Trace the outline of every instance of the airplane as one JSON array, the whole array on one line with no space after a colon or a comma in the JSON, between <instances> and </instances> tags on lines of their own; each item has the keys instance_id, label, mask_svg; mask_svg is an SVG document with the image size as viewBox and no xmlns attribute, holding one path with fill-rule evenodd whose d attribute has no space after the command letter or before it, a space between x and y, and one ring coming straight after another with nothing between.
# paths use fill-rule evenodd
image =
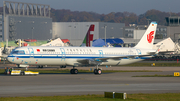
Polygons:
<instances>
[{"instance_id":1,"label":"airplane","mask_svg":"<svg viewBox=\"0 0 180 101\"><path fill-rule=\"evenodd\" d=\"M84 47L88 47L92 46L93 37L95 25L93 24L91 24L83 41L81 45L80 46ZM69 43L71 42L64 43L62 42L69 40L67 39L62 39L58 38L54 40L45 44L40 45L43 46L71 46L69 45L73 46ZM3 53L4 53L2 56L0 52L0 57L8 58L7 57L9 53L10 55L10 52L16 47L12 47L12 48L7 50L7 46L5 49L4 47ZM21 39L19 39L14 42L18 45L20 46L18 47L24 46L22 47L26 46L29 46L28 43L27 43ZM35 41L33 40L37 41L38 40L32 39L24 39L27 41ZM29 65L19 65L19 64L16 66L21 67L26 67ZM43 68L43 65L39 65L38 68ZM66 66L61 66L61 68L66 68Z\"/></svg>"},{"instance_id":2,"label":"airplane","mask_svg":"<svg viewBox=\"0 0 180 101\"><path fill-rule=\"evenodd\" d=\"M95 25L93 24L91 24L84 39L81 45L79 46L84 47L88 47L92 46L93 37ZM70 44L69 42L69 45L66 44L68 43L63 43L62 41L63 39L58 38L53 41L46 44L40 45L42 46L69 46ZM59 66L62 68L66 68L66 66L62 65L63 66ZM37 67L42 68L44 67L41 65Z\"/></svg>"},{"instance_id":3,"label":"airplane","mask_svg":"<svg viewBox=\"0 0 180 101\"><path fill-rule=\"evenodd\" d=\"M154 42L157 25L157 23L155 22L151 22L151 23L147 29L143 36L139 42L136 46L131 48L129 47L56 47L50 46L52 47L44 46L31 46L15 48L7 57L8 61L16 64L25 65L54 65L67 66L71 66L74 68L70 70L71 75L72 74L78 74L78 70L74 67L92 65L96 66L96 69L94 69L94 74L100 74L102 73L101 69L98 68L99 65L116 65L114 66L120 65L124 65L132 63L141 61L147 58L151 58L153 56L158 53L158 48L157 50L153 49L153 42Z\"/></svg>"}]
</instances>

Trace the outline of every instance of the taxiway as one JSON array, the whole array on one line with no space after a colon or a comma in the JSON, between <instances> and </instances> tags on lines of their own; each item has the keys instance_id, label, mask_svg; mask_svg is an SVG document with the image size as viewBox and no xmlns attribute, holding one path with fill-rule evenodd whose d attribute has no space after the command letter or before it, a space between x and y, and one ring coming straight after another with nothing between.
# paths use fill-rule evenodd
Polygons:
<instances>
[{"instance_id":1,"label":"taxiway","mask_svg":"<svg viewBox=\"0 0 180 101\"><path fill-rule=\"evenodd\" d=\"M116 92L126 92L127 94L132 93L180 93L180 77L134 77L132 76L143 75L156 75L154 74L163 75L173 75L174 72L179 70L180 72L180 67L171 67L167 68L159 67L155 68L156 67L121 67L121 69L126 70L136 69L139 70L146 70L154 68L156 70L160 70L162 72L130 72L108 73L104 73L100 75L95 75L92 73L86 73L72 74L68 73L50 74L42 74L35 76L14 76L0 75L0 97L19 96L45 96L66 95L76 95L97 94L104 94L105 91L111 92L115 91ZM110 69L117 69L119 67L114 67ZM107 69L109 68L105 68L103 69Z\"/></svg>"}]
</instances>

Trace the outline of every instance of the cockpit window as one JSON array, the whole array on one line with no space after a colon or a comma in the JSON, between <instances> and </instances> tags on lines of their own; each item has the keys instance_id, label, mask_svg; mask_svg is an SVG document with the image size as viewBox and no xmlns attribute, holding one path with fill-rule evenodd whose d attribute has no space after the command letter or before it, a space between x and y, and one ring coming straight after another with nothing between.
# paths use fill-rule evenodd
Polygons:
<instances>
[{"instance_id":1,"label":"cockpit window","mask_svg":"<svg viewBox=\"0 0 180 101\"><path fill-rule=\"evenodd\" d=\"M25 54L24 50L15 50L10 53L12 54Z\"/></svg>"}]
</instances>

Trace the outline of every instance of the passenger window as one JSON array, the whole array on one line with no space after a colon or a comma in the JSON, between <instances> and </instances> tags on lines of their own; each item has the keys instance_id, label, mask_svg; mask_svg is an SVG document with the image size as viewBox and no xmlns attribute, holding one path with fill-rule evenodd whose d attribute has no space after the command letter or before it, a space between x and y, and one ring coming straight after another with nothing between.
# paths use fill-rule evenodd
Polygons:
<instances>
[{"instance_id":1,"label":"passenger window","mask_svg":"<svg viewBox=\"0 0 180 101\"><path fill-rule=\"evenodd\" d=\"M16 51L12 51L11 54L25 54L24 50L14 50Z\"/></svg>"}]
</instances>

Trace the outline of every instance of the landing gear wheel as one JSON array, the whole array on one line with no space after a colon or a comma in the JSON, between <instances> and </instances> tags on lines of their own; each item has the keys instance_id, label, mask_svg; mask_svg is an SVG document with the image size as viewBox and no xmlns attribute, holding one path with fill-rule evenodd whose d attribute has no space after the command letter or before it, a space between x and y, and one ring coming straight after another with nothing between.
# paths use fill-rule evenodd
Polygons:
<instances>
[{"instance_id":1,"label":"landing gear wheel","mask_svg":"<svg viewBox=\"0 0 180 101\"><path fill-rule=\"evenodd\" d=\"M98 69L94 69L94 74L97 74L98 71L96 70Z\"/></svg>"},{"instance_id":2,"label":"landing gear wheel","mask_svg":"<svg viewBox=\"0 0 180 101\"><path fill-rule=\"evenodd\" d=\"M100 75L102 73L101 69L98 69L98 74Z\"/></svg>"},{"instance_id":3,"label":"landing gear wheel","mask_svg":"<svg viewBox=\"0 0 180 101\"><path fill-rule=\"evenodd\" d=\"M66 68L66 66L60 66L60 68Z\"/></svg>"},{"instance_id":4,"label":"landing gear wheel","mask_svg":"<svg viewBox=\"0 0 180 101\"><path fill-rule=\"evenodd\" d=\"M102 72L101 69L94 69L94 74L99 74L99 76Z\"/></svg>"},{"instance_id":5,"label":"landing gear wheel","mask_svg":"<svg viewBox=\"0 0 180 101\"><path fill-rule=\"evenodd\" d=\"M76 69L71 69L70 72L72 74L78 74L78 70Z\"/></svg>"},{"instance_id":6,"label":"landing gear wheel","mask_svg":"<svg viewBox=\"0 0 180 101\"><path fill-rule=\"evenodd\" d=\"M71 68L70 73L73 74L73 69L72 70Z\"/></svg>"},{"instance_id":7,"label":"landing gear wheel","mask_svg":"<svg viewBox=\"0 0 180 101\"><path fill-rule=\"evenodd\" d=\"M25 75L24 72L21 72L20 75Z\"/></svg>"},{"instance_id":8,"label":"landing gear wheel","mask_svg":"<svg viewBox=\"0 0 180 101\"><path fill-rule=\"evenodd\" d=\"M17 67L20 68L20 66L21 65L17 64Z\"/></svg>"},{"instance_id":9,"label":"landing gear wheel","mask_svg":"<svg viewBox=\"0 0 180 101\"><path fill-rule=\"evenodd\" d=\"M74 71L74 74L78 74L78 70L76 68Z\"/></svg>"},{"instance_id":10,"label":"landing gear wheel","mask_svg":"<svg viewBox=\"0 0 180 101\"><path fill-rule=\"evenodd\" d=\"M38 68L43 68L43 65L39 65Z\"/></svg>"}]
</instances>

